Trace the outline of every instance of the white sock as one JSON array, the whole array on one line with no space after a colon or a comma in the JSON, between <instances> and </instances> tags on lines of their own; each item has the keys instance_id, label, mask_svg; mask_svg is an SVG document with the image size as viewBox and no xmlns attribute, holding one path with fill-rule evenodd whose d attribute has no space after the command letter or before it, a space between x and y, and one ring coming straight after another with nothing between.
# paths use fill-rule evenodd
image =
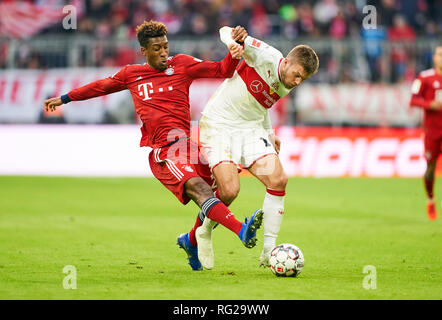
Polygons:
<instances>
[{"instance_id":1,"label":"white sock","mask_svg":"<svg viewBox=\"0 0 442 320\"><path fill-rule=\"evenodd\" d=\"M278 235L282 221L283 217L284 209L284 201L285 191L276 191L267 189L263 205L264 216L264 220L263 224L264 228L264 250L269 250L276 246L276 239Z\"/></svg>"},{"instance_id":2,"label":"white sock","mask_svg":"<svg viewBox=\"0 0 442 320\"><path fill-rule=\"evenodd\" d=\"M217 223L216 221L212 220L207 217L206 216L201 227L207 232L210 232L210 234Z\"/></svg>"}]
</instances>

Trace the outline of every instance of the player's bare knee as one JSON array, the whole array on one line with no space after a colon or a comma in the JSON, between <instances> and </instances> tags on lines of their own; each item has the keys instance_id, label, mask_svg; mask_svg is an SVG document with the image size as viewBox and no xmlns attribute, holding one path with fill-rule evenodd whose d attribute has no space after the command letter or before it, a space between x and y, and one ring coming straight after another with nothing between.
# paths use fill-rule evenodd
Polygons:
<instances>
[{"instance_id":1,"label":"player's bare knee","mask_svg":"<svg viewBox=\"0 0 442 320\"><path fill-rule=\"evenodd\" d=\"M285 173L280 174L280 175L272 177L269 183L268 187L272 189L279 190L285 190L288 182L288 178Z\"/></svg>"},{"instance_id":2,"label":"player's bare knee","mask_svg":"<svg viewBox=\"0 0 442 320\"><path fill-rule=\"evenodd\" d=\"M219 189L219 194L222 202L229 206L235 199L238 195L239 191L239 186L237 186L234 184L230 184L221 189Z\"/></svg>"}]
</instances>

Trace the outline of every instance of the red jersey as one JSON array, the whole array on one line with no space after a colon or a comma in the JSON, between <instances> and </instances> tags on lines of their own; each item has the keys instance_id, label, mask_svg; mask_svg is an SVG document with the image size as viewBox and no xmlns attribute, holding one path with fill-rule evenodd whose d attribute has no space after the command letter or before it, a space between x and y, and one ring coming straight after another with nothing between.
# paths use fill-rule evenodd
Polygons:
<instances>
[{"instance_id":1,"label":"red jersey","mask_svg":"<svg viewBox=\"0 0 442 320\"><path fill-rule=\"evenodd\" d=\"M430 110L430 104L433 100L442 101L442 75L437 73L435 69L429 69L420 73L413 83L412 88L412 96L409 105L424 108L424 130L433 130L442 131L442 110Z\"/></svg>"},{"instance_id":2,"label":"red jersey","mask_svg":"<svg viewBox=\"0 0 442 320\"><path fill-rule=\"evenodd\" d=\"M189 88L193 80L200 78L227 78L232 76L240 59L233 59L229 52L223 60L218 62L203 61L188 55L180 54L169 58L167 69L162 71L152 68L147 64L140 64L128 65L112 76L89 84L73 90L68 93L68 98L73 101L84 100L128 89L131 93L136 112L139 116L143 124L141 129L142 135L140 146L160 147L182 136L190 137L190 121Z\"/></svg>"}]
</instances>

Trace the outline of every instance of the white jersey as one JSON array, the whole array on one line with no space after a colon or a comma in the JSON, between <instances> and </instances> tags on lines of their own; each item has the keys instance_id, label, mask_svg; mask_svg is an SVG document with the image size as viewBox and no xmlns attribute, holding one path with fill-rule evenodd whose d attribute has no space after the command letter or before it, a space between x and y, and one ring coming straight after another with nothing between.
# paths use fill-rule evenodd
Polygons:
<instances>
[{"instance_id":1,"label":"white jersey","mask_svg":"<svg viewBox=\"0 0 442 320\"><path fill-rule=\"evenodd\" d=\"M274 105L277 100L288 94L292 90L285 87L281 81L280 74L280 65L284 58L281 52L262 41L256 39L248 36L244 42L244 59L237 68L232 78L226 79L217 90L210 99L202 112L203 116L200 121L206 126L224 126L240 128L263 128L270 133L272 130L268 113L268 109ZM228 27L224 27L220 29L221 40L227 45L232 42L231 33L232 29Z\"/></svg>"}]
</instances>

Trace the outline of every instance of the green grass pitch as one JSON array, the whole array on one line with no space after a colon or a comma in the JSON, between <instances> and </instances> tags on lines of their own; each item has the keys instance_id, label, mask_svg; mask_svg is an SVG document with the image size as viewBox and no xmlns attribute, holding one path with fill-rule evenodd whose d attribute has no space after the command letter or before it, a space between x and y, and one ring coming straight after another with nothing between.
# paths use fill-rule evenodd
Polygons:
<instances>
[{"instance_id":1,"label":"green grass pitch","mask_svg":"<svg viewBox=\"0 0 442 320\"><path fill-rule=\"evenodd\" d=\"M289 180L283 224L277 243L293 243L300 247L305 257L305 270L296 278L277 278L268 269L258 268L258 258L261 250L263 230L259 230L257 248L246 249L234 234L220 226L214 232L215 268L196 273L188 266L185 253L176 244L177 235L190 229L196 219L197 207L192 203L184 207L154 178L63 178L41 177L0 177L0 299L211 299L281 299L442 299L442 217L432 223L426 217L422 179L327 179L293 178ZM262 205L265 189L256 179L245 177L241 179L241 194L230 208L241 221ZM67 265L75 266L77 273L77 290L63 289L63 268ZM368 265L376 267L376 289L363 289L364 277L375 274L363 274L363 268ZM442 184L437 181L436 192L442 189Z\"/></svg>"}]
</instances>

